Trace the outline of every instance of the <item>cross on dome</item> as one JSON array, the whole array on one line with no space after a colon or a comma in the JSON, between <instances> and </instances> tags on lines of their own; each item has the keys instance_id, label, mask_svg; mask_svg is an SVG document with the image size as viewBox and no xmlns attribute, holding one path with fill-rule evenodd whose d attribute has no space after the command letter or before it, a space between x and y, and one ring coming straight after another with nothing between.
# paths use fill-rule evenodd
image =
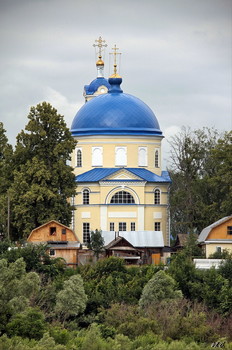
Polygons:
<instances>
[{"instance_id":1,"label":"cross on dome","mask_svg":"<svg viewBox=\"0 0 232 350\"><path fill-rule=\"evenodd\" d=\"M109 77L114 78L121 78L120 75L117 74L117 55L121 55L121 53L116 51L120 49L118 47L117 49L116 43L112 49L115 52L109 53L113 55L114 55L114 73Z\"/></svg>"}]
</instances>

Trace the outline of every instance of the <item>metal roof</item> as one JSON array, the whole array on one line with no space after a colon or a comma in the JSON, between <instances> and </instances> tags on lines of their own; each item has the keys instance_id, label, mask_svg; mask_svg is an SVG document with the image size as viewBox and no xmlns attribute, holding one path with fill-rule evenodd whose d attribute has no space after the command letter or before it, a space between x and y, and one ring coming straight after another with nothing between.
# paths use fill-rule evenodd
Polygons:
<instances>
[{"instance_id":1,"label":"metal roof","mask_svg":"<svg viewBox=\"0 0 232 350\"><path fill-rule=\"evenodd\" d=\"M97 182L101 180L107 180L107 176L109 176L113 174L122 170L126 170L137 176L141 178L141 181L155 182L164 183L168 183L172 182L167 171L163 172L162 171L162 176L157 175L146 169L140 168L95 168L91 170L77 176L76 177L76 182ZM139 181L137 180L131 179L131 181ZM116 181L120 181L121 180L116 180Z\"/></svg>"},{"instance_id":2,"label":"metal roof","mask_svg":"<svg viewBox=\"0 0 232 350\"><path fill-rule=\"evenodd\" d=\"M151 109L142 101L134 96L122 92L120 88L121 79L110 79L111 87L108 92L108 93L100 95L89 101L78 111L72 123L71 130L73 136L88 135L156 135L162 137L162 133L157 118ZM98 85L100 79L98 78L92 82L94 91ZM87 90L92 89L91 86L85 88Z\"/></svg>"},{"instance_id":3,"label":"metal roof","mask_svg":"<svg viewBox=\"0 0 232 350\"><path fill-rule=\"evenodd\" d=\"M217 221L203 229L200 234L198 238L198 242L202 242L206 240L208 236L212 229L227 221L232 218L232 215L225 217Z\"/></svg>"},{"instance_id":4,"label":"metal roof","mask_svg":"<svg viewBox=\"0 0 232 350\"><path fill-rule=\"evenodd\" d=\"M139 248L146 247L164 247L163 235L161 231L119 231L117 234L121 237L123 237L130 243L135 247ZM113 231L102 231L102 235L104 239L105 245L106 246L107 245L115 239L115 232Z\"/></svg>"}]
</instances>

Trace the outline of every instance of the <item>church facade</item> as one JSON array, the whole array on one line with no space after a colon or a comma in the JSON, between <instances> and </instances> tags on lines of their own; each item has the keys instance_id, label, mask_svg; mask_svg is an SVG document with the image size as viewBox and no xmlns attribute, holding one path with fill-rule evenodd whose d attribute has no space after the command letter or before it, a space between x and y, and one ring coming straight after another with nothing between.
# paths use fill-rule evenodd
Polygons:
<instances>
[{"instance_id":1,"label":"church facade","mask_svg":"<svg viewBox=\"0 0 232 350\"><path fill-rule=\"evenodd\" d=\"M85 103L75 116L71 128L71 133L77 141L76 148L72 155L72 166L76 175L77 193L73 201L76 210L74 210L72 227L81 242L87 244L91 231L97 229L102 231L106 245L117 236L124 237L129 242L138 247L145 246L165 247L170 245L169 216L169 198L170 178L168 172L162 170L162 144L163 135L156 117L152 110L142 101L136 97L123 92L121 87L122 79L117 72L117 65L115 60L113 75L107 80L103 74L104 63L101 57L103 42L101 38L96 41L99 51L97 64L97 78L84 88Z\"/></svg>"}]
</instances>

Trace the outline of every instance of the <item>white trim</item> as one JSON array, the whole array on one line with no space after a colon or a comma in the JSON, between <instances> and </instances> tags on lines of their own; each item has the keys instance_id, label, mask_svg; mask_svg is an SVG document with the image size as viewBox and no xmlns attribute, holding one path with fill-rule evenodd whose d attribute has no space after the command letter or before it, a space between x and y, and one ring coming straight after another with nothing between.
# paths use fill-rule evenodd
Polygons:
<instances>
[{"instance_id":1,"label":"white trim","mask_svg":"<svg viewBox=\"0 0 232 350\"><path fill-rule=\"evenodd\" d=\"M140 204L139 202L139 198L136 192L132 189L128 187L123 185L124 186L119 186L113 189L108 193L106 197L105 204L111 204L110 201L111 198L116 192L124 190L130 192L128 193L132 193L135 200L135 204ZM122 205L123 204L119 204L117 205ZM132 204L131 205L135 205L133 204ZM116 205L118 204L114 204ZM129 205L131 204L127 204ZM111 184L112 186L112 183Z\"/></svg>"},{"instance_id":2,"label":"white trim","mask_svg":"<svg viewBox=\"0 0 232 350\"><path fill-rule=\"evenodd\" d=\"M87 218L91 218L91 213L89 212L82 212L81 214L81 218L86 219Z\"/></svg>"},{"instance_id":3,"label":"white trim","mask_svg":"<svg viewBox=\"0 0 232 350\"><path fill-rule=\"evenodd\" d=\"M138 223L138 231L144 231L144 206L142 205L138 207L138 221L137 219Z\"/></svg>"},{"instance_id":4,"label":"white trim","mask_svg":"<svg viewBox=\"0 0 232 350\"><path fill-rule=\"evenodd\" d=\"M107 206L100 206L100 224L101 230L102 230L106 231L107 229L107 210L108 210Z\"/></svg>"},{"instance_id":5,"label":"white trim","mask_svg":"<svg viewBox=\"0 0 232 350\"><path fill-rule=\"evenodd\" d=\"M135 218L137 217L137 213L135 212L109 212L108 215L109 218Z\"/></svg>"}]
</instances>

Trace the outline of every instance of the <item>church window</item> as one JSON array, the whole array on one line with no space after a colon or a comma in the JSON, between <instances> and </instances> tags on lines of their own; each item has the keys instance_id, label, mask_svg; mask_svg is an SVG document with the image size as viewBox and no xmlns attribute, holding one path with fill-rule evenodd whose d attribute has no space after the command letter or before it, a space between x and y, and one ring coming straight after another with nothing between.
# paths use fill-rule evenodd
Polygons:
<instances>
[{"instance_id":1,"label":"church window","mask_svg":"<svg viewBox=\"0 0 232 350\"><path fill-rule=\"evenodd\" d=\"M90 241L90 224L85 222L84 224L83 222L83 240L84 244L88 244Z\"/></svg>"},{"instance_id":2,"label":"church window","mask_svg":"<svg viewBox=\"0 0 232 350\"><path fill-rule=\"evenodd\" d=\"M125 147L116 147L115 150L115 166L126 166L127 164L127 148Z\"/></svg>"},{"instance_id":3,"label":"church window","mask_svg":"<svg viewBox=\"0 0 232 350\"><path fill-rule=\"evenodd\" d=\"M155 168L159 168L159 151L157 148L155 151Z\"/></svg>"},{"instance_id":4,"label":"church window","mask_svg":"<svg viewBox=\"0 0 232 350\"><path fill-rule=\"evenodd\" d=\"M82 167L82 150L81 149L77 149L77 154L76 159L77 163L77 167Z\"/></svg>"},{"instance_id":5,"label":"church window","mask_svg":"<svg viewBox=\"0 0 232 350\"><path fill-rule=\"evenodd\" d=\"M160 204L160 190L158 189L157 188L154 192L154 204Z\"/></svg>"},{"instance_id":6,"label":"church window","mask_svg":"<svg viewBox=\"0 0 232 350\"><path fill-rule=\"evenodd\" d=\"M227 233L228 235L232 235L232 226L227 226Z\"/></svg>"},{"instance_id":7,"label":"church window","mask_svg":"<svg viewBox=\"0 0 232 350\"><path fill-rule=\"evenodd\" d=\"M112 196L110 203L113 204L134 204L135 202L135 201L133 197L129 192L125 191L120 191L116 193Z\"/></svg>"},{"instance_id":8,"label":"church window","mask_svg":"<svg viewBox=\"0 0 232 350\"><path fill-rule=\"evenodd\" d=\"M92 166L102 166L103 164L103 154L102 147L92 147Z\"/></svg>"},{"instance_id":9,"label":"church window","mask_svg":"<svg viewBox=\"0 0 232 350\"><path fill-rule=\"evenodd\" d=\"M119 231L126 231L126 222L119 222Z\"/></svg>"},{"instance_id":10,"label":"church window","mask_svg":"<svg viewBox=\"0 0 232 350\"><path fill-rule=\"evenodd\" d=\"M135 222L131 222L131 231L135 231Z\"/></svg>"},{"instance_id":11,"label":"church window","mask_svg":"<svg viewBox=\"0 0 232 350\"><path fill-rule=\"evenodd\" d=\"M141 166L147 166L147 147L139 147L138 156L138 165Z\"/></svg>"},{"instance_id":12,"label":"church window","mask_svg":"<svg viewBox=\"0 0 232 350\"><path fill-rule=\"evenodd\" d=\"M88 205L89 203L89 190L87 189L86 188L83 192L83 203L84 205Z\"/></svg>"},{"instance_id":13,"label":"church window","mask_svg":"<svg viewBox=\"0 0 232 350\"><path fill-rule=\"evenodd\" d=\"M110 231L114 231L114 223L112 222L110 222Z\"/></svg>"},{"instance_id":14,"label":"church window","mask_svg":"<svg viewBox=\"0 0 232 350\"><path fill-rule=\"evenodd\" d=\"M157 231L161 231L161 223L159 222L155 222L154 225L154 230Z\"/></svg>"}]
</instances>

